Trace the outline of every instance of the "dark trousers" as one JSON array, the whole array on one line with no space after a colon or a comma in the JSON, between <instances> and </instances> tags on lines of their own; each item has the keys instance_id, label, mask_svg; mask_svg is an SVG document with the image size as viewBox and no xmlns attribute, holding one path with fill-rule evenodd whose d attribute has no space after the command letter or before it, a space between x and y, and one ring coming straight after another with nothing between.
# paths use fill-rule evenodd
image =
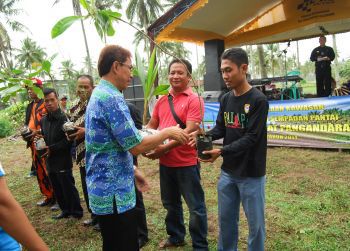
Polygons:
<instances>
[{"instance_id":1,"label":"dark trousers","mask_svg":"<svg viewBox=\"0 0 350 251\"><path fill-rule=\"evenodd\" d=\"M101 233L103 241L103 251L138 251L139 249L137 231L137 218L135 209L131 209L126 212L119 214L116 213L107 215L100 215L98 216L101 229Z\"/></svg>"},{"instance_id":2,"label":"dark trousers","mask_svg":"<svg viewBox=\"0 0 350 251\"><path fill-rule=\"evenodd\" d=\"M79 217L83 215L83 210L80 204L79 194L75 186L75 182L74 178L72 174L72 169L59 172L50 172L49 175L50 180L53 187L54 193L58 204L63 213Z\"/></svg>"},{"instance_id":3,"label":"dark trousers","mask_svg":"<svg viewBox=\"0 0 350 251\"><path fill-rule=\"evenodd\" d=\"M88 210L91 214L91 218L96 224L97 222L97 216L94 214L92 212L89 205L89 199L87 190L86 179L86 168L85 166L81 166L79 167L80 171L81 182L84 198Z\"/></svg>"},{"instance_id":4,"label":"dark trousers","mask_svg":"<svg viewBox=\"0 0 350 251\"><path fill-rule=\"evenodd\" d=\"M189 230L192 240L192 245L194 250L208 250L207 233L207 217L204 194L200 181L199 165L175 168L160 165L160 179L161 197L163 205L167 212L166 218L165 220L167 232L169 236L169 240L173 243L183 242L186 232L184 224L183 211L181 199L182 195L190 211Z\"/></svg>"},{"instance_id":5,"label":"dark trousers","mask_svg":"<svg viewBox=\"0 0 350 251\"><path fill-rule=\"evenodd\" d=\"M135 209L137 216L137 221L138 239L141 240L148 240L148 229L147 227L146 214L143 199L142 193L141 192L137 190L136 186L135 185L136 197L136 204Z\"/></svg>"},{"instance_id":6,"label":"dark trousers","mask_svg":"<svg viewBox=\"0 0 350 251\"><path fill-rule=\"evenodd\" d=\"M331 95L331 67L326 67L324 68L316 68L316 78L317 96L320 97L326 97L330 95Z\"/></svg>"}]
</instances>

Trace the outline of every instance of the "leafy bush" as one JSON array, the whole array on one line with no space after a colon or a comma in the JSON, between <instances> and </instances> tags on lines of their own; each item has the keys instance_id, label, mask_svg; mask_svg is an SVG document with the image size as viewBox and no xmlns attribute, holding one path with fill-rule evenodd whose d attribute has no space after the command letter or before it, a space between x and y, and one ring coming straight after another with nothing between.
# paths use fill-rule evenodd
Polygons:
<instances>
[{"instance_id":1,"label":"leafy bush","mask_svg":"<svg viewBox=\"0 0 350 251\"><path fill-rule=\"evenodd\" d=\"M9 135L19 128L24 124L25 116L25 111L28 104L28 102L19 102L17 103L12 105L3 110L0 111L0 137L5 137Z\"/></svg>"},{"instance_id":2,"label":"leafy bush","mask_svg":"<svg viewBox=\"0 0 350 251\"><path fill-rule=\"evenodd\" d=\"M340 70L339 69L339 74L341 78L342 82L346 82L346 81L350 80L350 60L348 60L346 61L341 63Z\"/></svg>"},{"instance_id":3,"label":"leafy bush","mask_svg":"<svg viewBox=\"0 0 350 251\"><path fill-rule=\"evenodd\" d=\"M13 130L10 120L7 116L0 116L0 138L6 137L12 134Z\"/></svg>"}]
</instances>

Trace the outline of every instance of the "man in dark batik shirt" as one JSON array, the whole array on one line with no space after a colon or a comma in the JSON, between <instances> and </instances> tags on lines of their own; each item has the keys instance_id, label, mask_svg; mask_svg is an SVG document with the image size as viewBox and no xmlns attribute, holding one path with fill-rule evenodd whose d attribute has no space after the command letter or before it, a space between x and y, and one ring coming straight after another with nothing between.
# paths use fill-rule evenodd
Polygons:
<instances>
[{"instance_id":1,"label":"man in dark batik shirt","mask_svg":"<svg viewBox=\"0 0 350 251\"><path fill-rule=\"evenodd\" d=\"M96 226L96 230L98 227L97 216L92 213L89 205L89 201L86 184L86 178L85 155L85 113L87 105L93 89L93 78L89 75L80 75L77 79L77 94L79 99L72 107L69 112L70 119L74 124L77 132L69 137L74 138L76 149L75 148L76 156L76 162L80 169L81 181L84 197L86 204L88 209L91 214L91 219L85 220L83 225L90 226Z\"/></svg>"}]
</instances>

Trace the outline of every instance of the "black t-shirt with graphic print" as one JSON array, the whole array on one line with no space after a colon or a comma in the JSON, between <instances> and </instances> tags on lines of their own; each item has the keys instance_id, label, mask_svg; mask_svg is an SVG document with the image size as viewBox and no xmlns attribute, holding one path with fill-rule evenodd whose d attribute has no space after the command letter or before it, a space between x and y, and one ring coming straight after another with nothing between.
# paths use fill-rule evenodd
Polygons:
<instances>
[{"instance_id":1,"label":"black t-shirt with graphic print","mask_svg":"<svg viewBox=\"0 0 350 251\"><path fill-rule=\"evenodd\" d=\"M240 96L234 96L233 92L231 91L222 96L220 103L220 107L215 126L208 134L213 136L213 140L224 138L222 152L223 160L222 169L235 177L260 177L265 175L266 171L267 135L267 129L266 124L269 105L266 97L262 92L255 88L251 88L248 92Z\"/></svg>"}]
</instances>

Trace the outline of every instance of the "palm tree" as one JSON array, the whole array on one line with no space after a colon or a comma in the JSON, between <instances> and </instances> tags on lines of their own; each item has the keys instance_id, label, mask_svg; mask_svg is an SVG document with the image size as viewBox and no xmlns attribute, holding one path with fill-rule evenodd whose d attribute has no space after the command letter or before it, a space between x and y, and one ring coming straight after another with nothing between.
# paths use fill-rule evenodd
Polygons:
<instances>
[{"instance_id":1,"label":"palm tree","mask_svg":"<svg viewBox=\"0 0 350 251\"><path fill-rule=\"evenodd\" d=\"M14 31L22 31L26 28L24 25L14 19L14 17L18 15L21 11L21 10L14 7L18 0L1 0L0 3L0 66L3 68L12 68L13 66L11 59L11 45L7 27Z\"/></svg>"},{"instance_id":2,"label":"palm tree","mask_svg":"<svg viewBox=\"0 0 350 251\"><path fill-rule=\"evenodd\" d=\"M74 80L78 73L74 68L75 67L73 62L70 60L65 60L61 62L60 73L64 80Z\"/></svg>"},{"instance_id":3,"label":"palm tree","mask_svg":"<svg viewBox=\"0 0 350 251\"><path fill-rule=\"evenodd\" d=\"M163 9L162 5L161 5L159 0L131 0L128 5L126 11L127 18L131 21L129 22L135 22L139 23L139 26L145 29L150 25L152 21L156 20L159 16Z\"/></svg>"},{"instance_id":4,"label":"palm tree","mask_svg":"<svg viewBox=\"0 0 350 251\"><path fill-rule=\"evenodd\" d=\"M269 64L269 68L271 68L271 73L272 77L275 77L276 69L279 65L278 58L277 56L279 52L279 45L277 44L268 44L266 47L269 54L269 58L268 60Z\"/></svg>"},{"instance_id":5,"label":"palm tree","mask_svg":"<svg viewBox=\"0 0 350 251\"><path fill-rule=\"evenodd\" d=\"M22 67L24 67L28 69L31 68L32 64L35 63L39 63L43 62L46 56L46 53L43 48L40 47L36 42L29 38L27 38L22 41L22 45L21 49L17 49L18 53L15 57Z\"/></svg>"}]
</instances>

